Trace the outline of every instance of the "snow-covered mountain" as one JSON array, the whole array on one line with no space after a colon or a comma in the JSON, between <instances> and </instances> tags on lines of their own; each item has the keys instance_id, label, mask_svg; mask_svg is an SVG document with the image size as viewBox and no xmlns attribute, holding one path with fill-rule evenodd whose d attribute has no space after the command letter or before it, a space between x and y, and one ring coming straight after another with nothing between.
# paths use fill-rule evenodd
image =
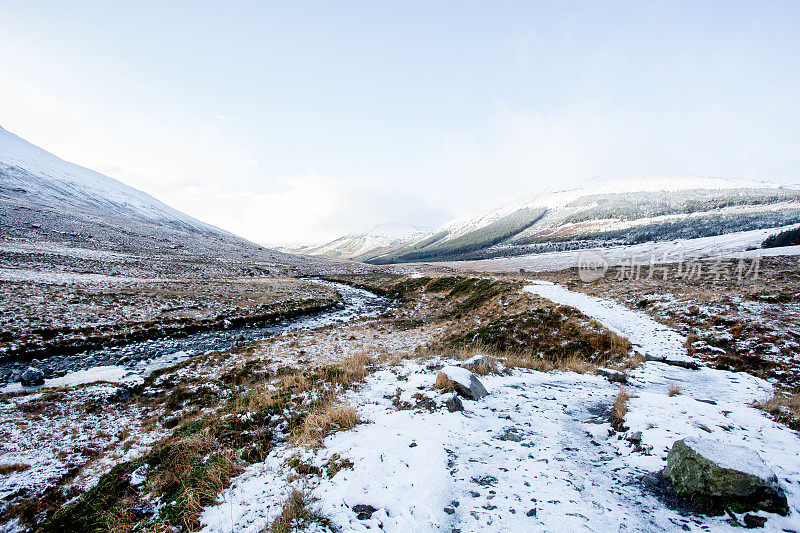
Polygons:
<instances>
[{"instance_id":1,"label":"snow-covered mountain","mask_svg":"<svg viewBox=\"0 0 800 533\"><path fill-rule=\"evenodd\" d=\"M377 263L485 258L584 246L590 243L626 243L705 236L791 224L800 221L800 188L793 186L785 186L761 182L692 177L667 178L651 177L633 180L595 179L585 185L526 196L513 202L450 222L414 242L372 260Z\"/></svg>"},{"instance_id":2,"label":"snow-covered mountain","mask_svg":"<svg viewBox=\"0 0 800 533\"><path fill-rule=\"evenodd\" d=\"M428 227L397 223L383 223L370 228L366 231L349 234L318 246L310 246L294 248L287 251L309 255L344 258L362 261L366 261L394 251L425 236L432 229Z\"/></svg>"},{"instance_id":3,"label":"snow-covered mountain","mask_svg":"<svg viewBox=\"0 0 800 533\"><path fill-rule=\"evenodd\" d=\"M232 235L219 229L199 221L170 207L147 194L97 172L65 161L42 149L33 145L0 127L0 186L3 193L50 205L68 204L73 208L99 211L109 215L127 217L156 224L192 231L208 232Z\"/></svg>"},{"instance_id":4,"label":"snow-covered mountain","mask_svg":"<svg viewBox=\"0 0 800 533\"><path fill-rule=\"evenodd\" d=\"M147 194L97 172L65 161L0 127L0 241L69 246L138 254L152 258L160 253L189 258L195 263L222 262L233 265L238 260L259 261L278 266L298 264L298 258L267 249L182 213ZM265 267L261 272L272 272L271 267Z\"/></svg>"}]
</instances>

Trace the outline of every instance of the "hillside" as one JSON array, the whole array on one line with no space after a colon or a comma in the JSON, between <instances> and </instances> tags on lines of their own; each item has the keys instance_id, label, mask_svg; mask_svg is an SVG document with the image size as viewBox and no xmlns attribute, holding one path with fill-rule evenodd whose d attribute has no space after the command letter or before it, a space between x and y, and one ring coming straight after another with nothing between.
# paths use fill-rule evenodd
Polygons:
<instances>
[{"instance_id":1,"label":"hillside","mask_svg":"<svg viewBox=\"0 0 800 533\"><path fill-rule=\"evenodd\" d=\"M71 270L106 272L108 252L128 259L121 267L121 261L112 261L111 271L138 275L144 273L164 274L168 273L281 274L295 268L316 265L318 261L304 259L267 249L191 217L174 209L145 193L99 173L65 161L5 130L0 127L0 226L2 261L16 267L27 266L39 267L44 263L72 264Z\"/></svg>"},{"instance_id":2,"label":"hillside","mask_svg":"<svg viewBox=\"0 0 800 533\"><path fill-rule=\"evenodd\" d=\"M686 179L633 181L609 180L597 181L590 186L525 197L518 201L448 223L419 240L369 261L382 264L402 262L481 259L598 246L633 244L644 242L686 239L783 226L800 222L800 189L764 183L696 178Z\"/></svg>"}]
</instances>

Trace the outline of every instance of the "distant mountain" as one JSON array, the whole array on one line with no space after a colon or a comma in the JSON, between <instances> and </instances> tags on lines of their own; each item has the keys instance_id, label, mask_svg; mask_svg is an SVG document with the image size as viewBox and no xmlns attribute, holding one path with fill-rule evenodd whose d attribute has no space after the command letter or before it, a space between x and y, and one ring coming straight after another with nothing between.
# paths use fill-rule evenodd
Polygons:
<instances>
[{"instance_id":1,"label":"distant mountain","mask_svg":"<svg viewBox=\"0 0 800 533\"><path fill-rule=\"evenodd\" d=\"M342 258L360 261L367 261L383 255L391 253L405 246L418 240L427 234L431 228L427 227L396 223L383 223L375 226L366 231L346 235L321 245L292 248L285 251L309 255Z\"/></svg>"},{"instance_id":2,"label":"distant mountain","mask_svg":"<svg viewBox=\"0 0 800 533\"><path fill-rule=\"evenodd\" d=\"M159 201L147 194L99 173L65 161L0 127L0 242L35 243L121 252L145 256L153 261L161 254L185 260L194 265L185 267L192 270L205 269L210 264L216 269L237 272L266 274L286 271L286 267L308 261L267 249L191 217ZM237 261L247 260L247 265L238 266ZM261 262L261 268L253 268L254 262Z\"/></svg>"},{"instance_id":3,"label":"distant mountain","mask_svg":"<svg viewBox=\"0 0 800 533\"><path fill-rule=\"evenodd\" d=\"M381 264L403 262L477 259L509 256L563 249L699 237L756 229L782 226L800 222L800 189L790 186L709 178L643 178L636 180L599 179L586 186L524 197L514 202L448 223L416 241L371 259L370 262Z\"/></svg>"}]
</instances>

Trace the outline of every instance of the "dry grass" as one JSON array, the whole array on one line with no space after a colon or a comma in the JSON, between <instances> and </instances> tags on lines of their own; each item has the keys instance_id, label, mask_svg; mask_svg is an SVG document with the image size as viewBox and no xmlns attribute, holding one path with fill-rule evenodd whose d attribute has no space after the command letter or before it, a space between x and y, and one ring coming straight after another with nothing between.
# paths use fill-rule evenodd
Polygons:
<instances>
[{"instance_id":1,"label":"dry grass","mask_svg":"<svg viewBox=\"0 0 800 533\"><path fill-rule=\"evenodd\" d=\"M14 463L12 464L0 464L0 475L6 475L17 472L22 472L28 470L31 466L28 464Z\"/></svg>"},{"instance_id":2,"label":"dry grass","mask_svg":"<svg viewBox=\"0 0 800 533\"><path fill-rule=\"evenodd\" d=\"M335 386L340 386L344 388L348 388L363 380L371 371L374 361L363 352L358 352L350 356L340 359L334 364L323 367L324 374L329 382Z\"/></svg>"},{"instance_id":3,"label":"dry grass","mask_svg":"<svg viewBox=\"0 0 800 533\"><path fill-rule=\"evenodd\" d=\"M334 400L329 400L320 412L309 414L295 432L292 438L295 444L315 449L319 447L326 436L334 432L352 429L360 421L355 408L347 404L339 403Z\"/></svg>"},{"instance_id":4,"label":"dry grass","mask_svg":"<svg viewBox=\"0 0 800 533\"><path fill-rule=\"evenodd\" d=\"M534 357L517 353L511 353L503 356L503 361L509 366L515 368L522 368L545 372L547 372L557 369L556 365L550 361L541 357Z\"/></svg>"},{"instance_id":5,"label":"dry grass","mask_svg":"<svg viewBox=\"0 0 800 533\"><path fill-rule=\"evenodd\" d=\"M616 368L624 370L629 370L637 368L642 365L646 361L646 357L640 354L636 353L632 353L622 361L615 366Z\"/></svg>"},{"instance_id":6,"label":"dry grass","mask_svg":"<svg viewBox=\"0 0 800 533\"><path fill-rule=\"evenodd\" d=\"M249 412L256 412L281 404L285 403L285 398L279 394L279 391L269 387L268 383L264 382L256 385L251 388L246 395L238 398L232 411L235 414L241 414Z\"/></svg>"},{"instance_id":7,"label":"dry grass","mask_svg":"<svg viewBox=\"0 0 800 533\"><path fill-rule=\"evenodd\" d=\"M313 386L312 382L308 379L306 375L302 373L298 373L282 377L280 386L284 391L299 392L305 392L311 389Z\"/></svg>"},{"instance_id":8,"label":"dry grass","mask_svg":"<svg viewBox=\"0 0 800 533\"><path fill-rule=\"evenodd\" d=\"M204 507L212 503L223 489L228 486L232 478L244 471L244 463L236 452L228 451L214 455L207 461L208 454L214 453L217 447L213 439L202 436L193 436L181 440L171 447L166 461L162 463L163 468L154 473L152 480L148 478L148 485L161 487L160 492L165 492L168 487L181 487L179 499L181 504L177 509L177 513L184 530L193 531L200 525L199 519ZM109 522L114 523L113 510L107 518ZM197 467L202 464L202 468Z\"/></svg>"},{"instance_id":9,"label":"dry grass","mask_svg":"<svg viewBox=\"0 0 800 533\"><path fill-rule=\"evenodd\" d=\"M329 526L329 520L308 508L308 496L302 492L295 489L287 499L283 506L280 514L273 523L263 529L260 533L288 533L308 526L312 523L317 523L324 527Z\"/></svg>"},{"instance_id":10,"label":"dry grass","mask_svg":"<svg viewBox=\"0 0 800 533\"><path fill-rule=\"evenodd\" d=\"M229 480L244 470L242 462L234 452L228 452L220 456L206 469L200 485L195 488L187 488L185 492L186 503L186 512L183 518L184 525L188 531L196 525L205 505L214 501L219 493L229 484Z\"/></svg>"},{"instance_id":11,"label":"dry grass","mask_svg":"<svg viewBox=\"0 0 800 533\"><path fill-rule=\"evenodd\" d=\"M753 406L769 413L778 421L784 423L793 429L800 430L800 394L792 394L785 392L776 390L773 396L762 401L754 403Z\"/></svg>"},{"instance_id":12,"label":"dry grass","mask_svg":"<svg viewBox=\"0 0 800 533\"><path fill-rule=\"evenodd\" d=\"M363 352L359 352L341 360L340 365L349 375L353 382L361 381L363 379L369 374L369 368L373 363L372 359Z\"/></svg>"},{"instance_id":13,"label":"dry grass","mask_svg":"<svg viewBox=\"0 0 800 533\"><path fill-rule=\"evenodd\" d=\"M681 390L679 386L677 384L673 383L669 385L668 391L668 395L669 397L673 397L681 394Z\"/></svg>"},{"instance_id":14,"label":"dry grass","mask_svg":"<svg viewBox=\"0 0 800 533\"><path fill-rule=\"evenodd\" d=\"M501 357L507 366L517 368L522 368L546 372L557 370L560 371L569 371L583 374L597 371L598 365L579 356L569 356L550 359L538 356L515 353L511 353Z\"/></svg>"},{"instance_id":15,"label":"dry grass","mask_svg":"<svg viewBox=\"0 0 800 533\"><path fill-rule=\"evenodd\" d=\"M602 352L608 352L615 355L624 356L630 351L631 345L630 341L626 338L618 335L608 330L598 332L589 333L589 342L595 350ZM603 326L598 323L601 328Z\"/></svg>"},{"instance_id":16,"label":"dry grass","mask_svg":"<svg viewBox=\"0 0 800 533\"><path fill-rule=\"evenodd\" d=\"M445 373L439 372L436 377L434 385L434 389L442 390L446 392L450 392L455 390L455 385L453 381L449 379Z\"/></svg>"},{"instance_id":17,"label":"dry grass","mask_svg":"<svg viewBox=\"0 0 800 533\"><path fill-rule=\"evenodd\" d=\"M614 430L621 432L628 430L624 425L624 420L628 410L628 406L627 404L629 399L635 397L635 396L629 393L622 387L620 387L619 391L613 403L610 418L611 424Z\"/></svg>"}]
</instances>

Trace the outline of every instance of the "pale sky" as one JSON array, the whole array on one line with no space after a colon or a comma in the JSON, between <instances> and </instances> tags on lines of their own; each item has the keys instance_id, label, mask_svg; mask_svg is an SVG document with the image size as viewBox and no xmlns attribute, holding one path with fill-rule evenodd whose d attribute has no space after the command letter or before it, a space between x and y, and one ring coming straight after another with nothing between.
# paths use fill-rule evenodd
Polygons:
<instances>
[{"instance_id":1,"label":"pale sky","mask_svg":"<svg viewBox=\"0 0 800 533\"><path fill-rule=\"evenodd\" d=\"M696 175L800 183L800 2L751 1L511 2L234 2L49 2L0 0L0 126L67 160L92 168L140 189L193 216L261 243L319 242L382 222L434 225L533 192L591 176Z\"/></svg>"}]
</instances>

